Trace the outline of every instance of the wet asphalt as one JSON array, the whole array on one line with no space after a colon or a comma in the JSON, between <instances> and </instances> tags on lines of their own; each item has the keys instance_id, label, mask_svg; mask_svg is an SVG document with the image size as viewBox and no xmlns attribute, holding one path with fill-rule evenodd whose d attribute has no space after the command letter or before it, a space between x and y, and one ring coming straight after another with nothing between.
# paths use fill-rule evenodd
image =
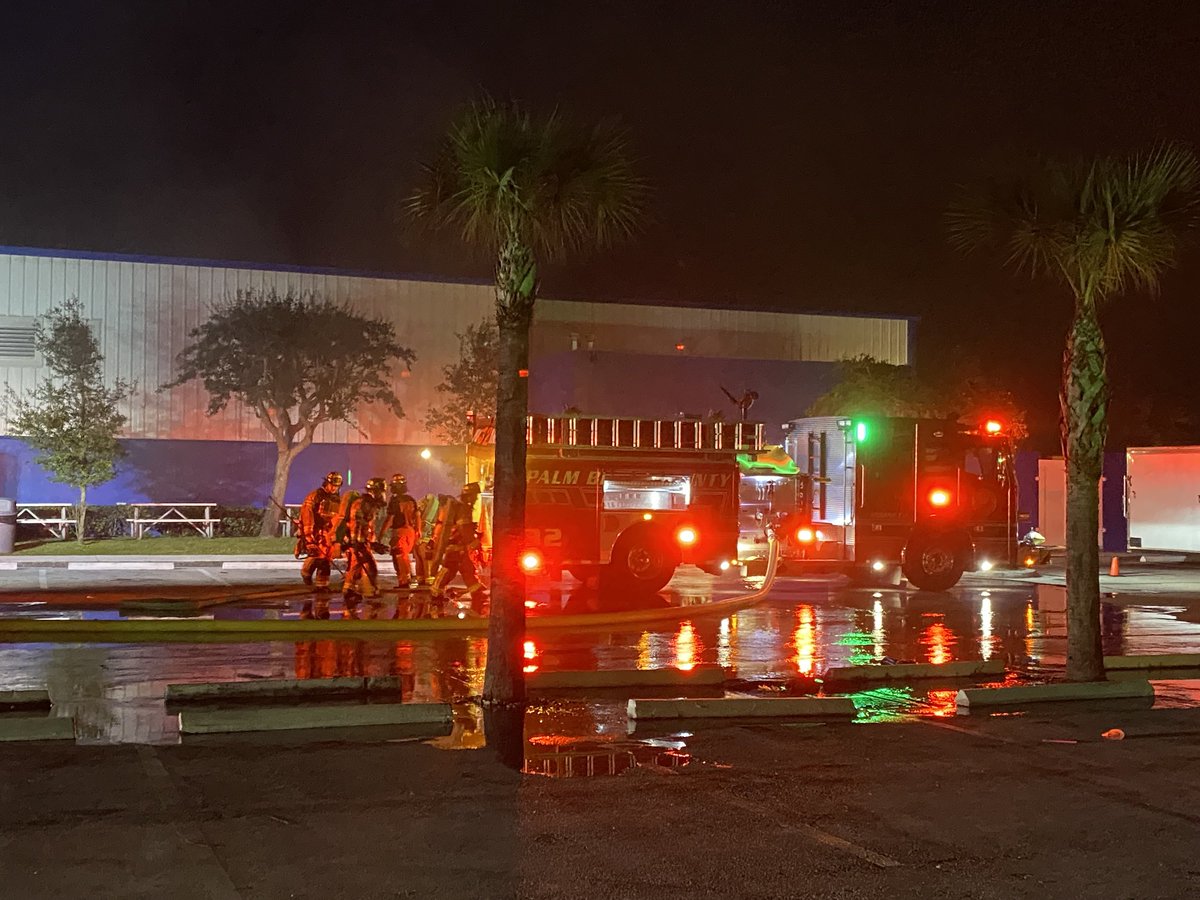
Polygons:
<instances>
[{"instance_id":1,"label":"wet asphalt","mask_svg":"<svg viewBox=\"0 0 1200 900\"><path fill-rule=\"evenodd\" d=\"M830 667L886 661L942 663L955 660L998 659L1016 670L1052 674L1065 663L1065 591L1053 577L969 576L951 592L927 593L900 587L852 587L842 578L778 578L766 601L723 618L703 614L703 603L744 594L753 584L737 578L681 573L662 595L625 606L697 605L697 615L659 627L539 633L526 643L527 671L680 668L709 664L722 665L745 692L825 692L822 675ZM179 721L163 704L167 684L181 682L389 675L401 677L405 701L462 703L481 692L487 640L482 634L461 636L233 643L0 643L0 689L47 688L59 715L74 715L80 743L176 743ZM1105 653L1122 654L1200 651L1200 590L1191 591L1193 572L1180 569L1155 577L1139 591L1136 575L1105 599L1103 615ZM10 590L0 598L0 616L90 618L182 614L129 603L151 595L188 596L160 575L154 584L48 585L46 590ZM534 703L526 723L529 736L611 737L627 729L622 696L592 697ZM954 686L900 686L861 690L855 696L863 722L953 714ZM300 595L229 602L185 613L192 618L289 619L311 613L315 597ZM531 616L590 611L614 605L569 583L532 585ZM1172 705L1189 705L1200 696L1200 685L1184 681L1162 686ZM238 576L248 587L229 588L228 597L283 581L278 572ZM402 596L392 591L358 615L390 617ZM346 613L336 594L328 600L331 630Z\"/></svg>"}]
</instances>

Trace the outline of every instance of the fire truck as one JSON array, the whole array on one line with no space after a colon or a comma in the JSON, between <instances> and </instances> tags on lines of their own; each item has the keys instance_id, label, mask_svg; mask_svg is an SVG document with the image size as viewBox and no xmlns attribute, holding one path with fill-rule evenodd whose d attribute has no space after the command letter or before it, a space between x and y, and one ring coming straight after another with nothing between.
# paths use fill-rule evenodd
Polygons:
<instances>
[{"instance_id":1,"label":"fire truck","mask_svg":"<svg viewBox=\"0 0 1200 900\"><path fill-rule=\"evenodd\" d=\"M709 422L691 419L646 419L532 415L527 418L526 495L526 552L522 554L522 566L558 577L563 569L583 581L603 576L607 584L619 589L653 592L665 587L680 564L690 564L712 574L728 570L736 562L738 549L739 454L759 452L764 446L764 425L757 423ZM488 484L494 458L494 438L490 426L475 424L475 442L468 447L468 478Z\"/></svg>"},{"instance_id":2,"label":"fire truck","mask_svg":"<svg viewBox=\"0 0 1200 900\"><path fill-rule=\"evenodd\" d=\"M1012 443L1000 421L990 419L975 426L952 420L875 417L863 418L815 417L794 420L785 425L784 458L794 465L794 475L785 467L765 471L749 453L742 463L747 483L778 483L770 490L785 499L770 509L784 543L784 560L788 570L839 569L868 581L889 579L901 573L918 589L944 590L956 584L966 570L984 570L1016 563L1017 497ZM789 490L783 486L789 476L796 480ZM795 507L786 510L790 491Z\"/></svg>"}]
</instances>

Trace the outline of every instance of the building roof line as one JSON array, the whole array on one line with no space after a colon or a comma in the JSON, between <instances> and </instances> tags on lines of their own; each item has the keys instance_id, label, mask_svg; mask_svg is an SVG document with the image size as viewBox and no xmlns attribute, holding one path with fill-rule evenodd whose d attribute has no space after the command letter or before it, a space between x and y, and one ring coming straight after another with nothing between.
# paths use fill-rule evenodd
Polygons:
<instances>
[{"instance_id":1,"label":"building roof line","mask_svg":"<svg viewBox=\"0 0 1200 900\"><path fill-rule=\"evenodd\" d=\"M0 255L6 255L158 265L171 265L361 278L394 281L408 281L441 284L492 285L491 279L479 279L422 274L412 274L359 269L166 256L99 251L0 245ZM657 298L639 299L617 298L596 299L567 294L543 297L542 299L562 302L740 312L851 318L867 318L919 322L921 317L901 314L852 311L800 309L785 309L759 302L735 303L691 302Z\"/></svg>"}]
</instances>

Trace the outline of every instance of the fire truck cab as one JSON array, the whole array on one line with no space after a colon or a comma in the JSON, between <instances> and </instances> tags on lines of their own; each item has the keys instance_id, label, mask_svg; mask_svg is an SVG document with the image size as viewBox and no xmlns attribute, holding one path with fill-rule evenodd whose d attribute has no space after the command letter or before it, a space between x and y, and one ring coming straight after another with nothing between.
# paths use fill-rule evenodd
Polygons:
<instances>
[{"instance_id":1,"label":"fire truck cab","mask_svg":"<svg viewBox=\"0 0 1200 900\"><path fill-rule=\"evenodd\" d=\"M789 566L835 563L867 578L884 576L898 569L918 589L945 590L958 582L964 571L1015 564L1017 498L1012 446L1000 421L986 421L973 428L952 420L875 417L858 418L812 417L788 422L784 448L795 463L802 483L795 515L788 516L783 529Z\"/></svg>"},{"instance_id":2,"label":"fire truck cab","mask_svg":"<svg viewBox=\"0 0 1200 900\"><path fill-rule=\"evenodd\" d=\"M618 589L655 592L667 585L679 565L688 563L714 574L728 570L737 558L738 521L739 453L762 449L764 425L752 423L530 415L527 420L526 491L526 548L521 564L557 576L565 569L581 580L601 576ZM489 442L472 444L468 451L468 472L487 481L494 455L487 429L476 428L476 436Z\"/></svg>"}]
</instances>

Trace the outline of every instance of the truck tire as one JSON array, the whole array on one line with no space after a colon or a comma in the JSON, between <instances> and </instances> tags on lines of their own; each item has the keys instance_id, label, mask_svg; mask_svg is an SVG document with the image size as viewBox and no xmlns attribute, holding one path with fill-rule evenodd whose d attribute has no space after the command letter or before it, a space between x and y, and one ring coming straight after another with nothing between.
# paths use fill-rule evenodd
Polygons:
<instances>
[{"instance_id":1,"label":"truck tire","mask_svg":"<svg viewBox=\"0 0 1200 900\"><path fill-rule=\"evenodd\" d=\"M952 532L918 532L911 537L904 551L902 569L904 575L911 584L920 590L935 591L945 591L957 584L965 569L968 554L966 544L962 537Z\"/></svg>"},{"instance_id":2,"label":"truck tire","mask_svg":"<svg viewBox=\"0 0 1200 900\"><path fill-rule=\"evenodd\" d=\"M669 534L660 529L638 524L632 526L620 534L614 544L609 565L609 583L613 588L644 593L656 593L668 584L680 562L680 554Z\"/></svg>"}]
</instances>

